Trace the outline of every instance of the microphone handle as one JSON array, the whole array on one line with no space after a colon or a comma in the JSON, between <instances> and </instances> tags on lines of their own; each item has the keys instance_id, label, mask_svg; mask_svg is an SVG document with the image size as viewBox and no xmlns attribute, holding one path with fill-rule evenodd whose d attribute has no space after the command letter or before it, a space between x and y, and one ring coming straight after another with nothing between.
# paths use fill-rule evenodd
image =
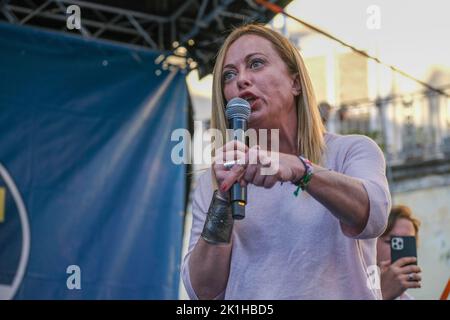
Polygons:
<instances>
[{"instance_id":1,"label":"microphone handle","mask_svg":"<svg viewBox=\"0 0 450 320\"><path fill-rule=\"evenodd\" d=\"M245 218L245 206L247 202L247 188L240 185L239 182L235 182L230 191L230 196L232 209L232 213L233 219L237 220L241 220ZM246 139L245 132L247 129L247 120L240 118L234 118L231 122L231 127L233 130L233 139L237 140L245 144L246 144Z\"/></svg>"}]
</instances>

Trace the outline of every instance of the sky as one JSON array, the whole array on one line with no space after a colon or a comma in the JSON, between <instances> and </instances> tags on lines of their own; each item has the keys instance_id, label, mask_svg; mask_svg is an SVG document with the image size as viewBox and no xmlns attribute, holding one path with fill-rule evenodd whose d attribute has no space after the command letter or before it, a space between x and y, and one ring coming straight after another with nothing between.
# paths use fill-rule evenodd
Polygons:
<instances>
[{"instance_id":1,"label":"sky","mask_svg":"<svg viewBox=\"0 0 450 320\"><path fill-rule=\"evenodd\" d=\"M377 56L386 63L391 64L422 80L429 81L432 71L437 69L445 75L434 81L434 85L450 84L450 0L444 0L342 0L294 0L284 9L290 14L322 29L358 48L366 50L370 53ZM191 72L188 77L188 84L192 94L207 97L211 96L211 75L199 81L196 72ZM379 10L379 29L369 29L366 22L372 15L366 11L371 5L375 5ZM287 27L290 33L300 30L306 30L299 23L287 18ZM328 41L333 41L324 39L324 43Z\"/></svg>"}]
</instances>

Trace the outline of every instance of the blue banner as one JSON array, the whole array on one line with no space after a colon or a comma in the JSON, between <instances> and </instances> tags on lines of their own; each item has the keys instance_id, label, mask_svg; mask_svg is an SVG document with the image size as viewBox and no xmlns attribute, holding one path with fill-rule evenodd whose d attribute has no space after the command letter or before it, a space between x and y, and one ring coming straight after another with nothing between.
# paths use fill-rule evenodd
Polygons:
<instances>
[{"instance_id":1,"label":"blue banner","mask_svg":"<svg viewBox=\"0 0 450 320\"><path fill-rule=\"evenodd\" d=\"M172 164L170 137L173 129L188 127L188 93L183 72L175 70L158 70L155 60L160 53L134 49L26 27L1 23L0 31L0 298L31 299L178 299L179 270L186 187L185 166Z\"/></svg>"}]
</instances>

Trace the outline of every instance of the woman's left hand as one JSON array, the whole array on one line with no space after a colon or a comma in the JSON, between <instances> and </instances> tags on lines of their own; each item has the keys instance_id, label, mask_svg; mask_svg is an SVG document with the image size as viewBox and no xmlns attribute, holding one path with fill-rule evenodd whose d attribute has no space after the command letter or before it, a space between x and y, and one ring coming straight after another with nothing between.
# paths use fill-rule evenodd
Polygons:
<instances>
[{"instance_id":1,"label":"woman's left hand","mask_svg":"<svg viewBox=\"0 0 450 320\"><path fill-rule=\"evenodd\" d=\"M247 150L246 158L245 171L240 177L239 182L242 186L246 186L248 184L253 184L257 186L262 186L266 188L270 188L274 186L276 182L280 181L282 182L295 181L304 175L304 169L303 165L297 156L290 154L281 153L272 151L270 152L260 149L259 146L255 146ZM220 187L222 192L228 191L237 180L232 181L224 181Z\"/></svg>"}]
</instances>

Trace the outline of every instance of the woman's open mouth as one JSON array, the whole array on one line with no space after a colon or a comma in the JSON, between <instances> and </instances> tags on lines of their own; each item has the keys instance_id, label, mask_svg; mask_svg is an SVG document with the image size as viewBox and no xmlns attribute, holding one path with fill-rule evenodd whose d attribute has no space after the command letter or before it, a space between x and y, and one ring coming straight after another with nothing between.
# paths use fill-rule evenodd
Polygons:
<instances>
[{"instance_id":1,"label":"woman's open mouth","mask_svg":"<svg viewBox=\"0 0 450 320\"><path fill-rule=\"evenodd\" d=\"M259 98L252 98L246 101L250 102L249 103L252 111L254 111L256 108L256 104L259 100Z\"/></svg>"},{"instance_id":2,"label":"woman's open mouth","mask_svg":"<svg viewBox=\"0 0 450 320\"><path fill-rule=\"evenodd\" d=\"M252 111L254 111L255 110L257 106L257 102L259 101L259 98L254 95L250 93L246 94L239 96L243 99L247 101L250 105Z\"/></svg>"}]
</instances>

